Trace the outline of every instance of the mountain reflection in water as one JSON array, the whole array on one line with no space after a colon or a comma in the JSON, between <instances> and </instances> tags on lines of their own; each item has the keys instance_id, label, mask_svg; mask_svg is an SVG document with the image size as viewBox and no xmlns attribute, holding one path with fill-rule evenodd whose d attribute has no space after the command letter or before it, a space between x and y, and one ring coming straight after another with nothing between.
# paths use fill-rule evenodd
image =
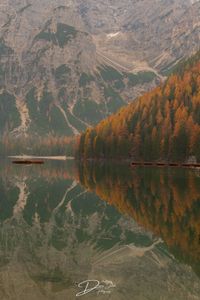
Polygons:
<instances>
[{"instance_id":1,"label":"mountain reflection in water","mask_svg":"<svg viewBox=\"0 0 200 300\"><path fill-rule=\"evenodd\" d=\"M87 279L110 280L117 286L108 294L98 294L94 291L82 297L86 299L139 299L178 299L182 300L191 299L200 299L200 252L199 248L200 240L200 179L199 174L192 170L186 170L158 168L138 168L132 169L125 165L84 163L77 166L74 162L48 162L42 166L14 166L8 161L2 161L0 175L0 299L6 299L76 299L76 295L79 291L77 284Z\"/></svg>"}]
</instances>

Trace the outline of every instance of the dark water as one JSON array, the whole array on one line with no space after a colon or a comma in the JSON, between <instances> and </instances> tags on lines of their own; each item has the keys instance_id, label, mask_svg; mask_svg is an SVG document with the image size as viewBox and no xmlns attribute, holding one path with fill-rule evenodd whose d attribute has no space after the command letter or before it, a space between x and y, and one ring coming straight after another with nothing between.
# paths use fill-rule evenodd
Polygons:
<instances>
[{"instance_id":1,"label":"dark water","mask_svg":"<svg viewBox=\"0 0 200 300\"><path fill-rule=\"evenodd\" d=\"M64 300L79 299L76 295L84 290L88 283L87 290L80 298L84 299L143 300L175 300L200 299L200 172L194 170L157 168L138 168L132 169L125 165L97 164L88 163L77 166L72 162L47 162L42 166L19 166L13 165L8 161L1 161L0 174L0 299L20 299L54 299ZM83 283L87 279L92 281ZM96 288L89 292L92 287Z\"/></svg>"}]
</instances>

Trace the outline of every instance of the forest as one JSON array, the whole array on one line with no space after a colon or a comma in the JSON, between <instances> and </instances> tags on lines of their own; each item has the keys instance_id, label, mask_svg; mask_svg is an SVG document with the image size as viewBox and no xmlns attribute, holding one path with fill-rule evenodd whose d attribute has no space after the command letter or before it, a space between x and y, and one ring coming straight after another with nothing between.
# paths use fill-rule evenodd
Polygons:
<instances>
[{"instance_id":1,"label":"forest","mask_svg":"<svg viewBox=\"0 0 200 300\"><path fill-rule=\"evenodd\" d=\"M130 159L138 161L178 161L182 162L187 161L190 156L195 157L197 162L200 162L200 51L189 59L180 63L166 81L151 91L138 98L130 104L121 108L118 112L101 121L97 126L88 128L77 140L76 158L80 159Z\"/></svg>"},{"instance_id":2,"label":"forest","mask_svg":"<svg viewBox=\"0 0 200 300\"><path fill-rule=\"evenodd\" d=\"M43 137L35 136L25 136L27 137L22 136L14 137L10 135L5 135L0 138L0 156L5 156L20 155L27 154L25 155L48 156L74 156L76 145L76 140L74 137L70 137L51 135L50 134Z\"/></svg>"}]
</instances>

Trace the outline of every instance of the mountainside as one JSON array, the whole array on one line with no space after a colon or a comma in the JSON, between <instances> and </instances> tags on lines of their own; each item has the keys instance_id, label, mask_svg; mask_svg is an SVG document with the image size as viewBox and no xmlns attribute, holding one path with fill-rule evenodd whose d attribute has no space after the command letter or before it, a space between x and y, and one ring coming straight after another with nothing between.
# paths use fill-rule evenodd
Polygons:
<instances>
[{"instance_id":1,"label":"mountainside","mask_svg":"<svg viewBox=\"0 0 200 300\"><path fill-rule=\"evenodd\" d=\"M160 73L164 74L176 64L179 59L186 55L190 55L198 50L200 37L200 24L199 20L200 10L200 2L188 0L127 0L118 1L112 0L105 0L97 2L92 0L80 1L79 4L81 15L89 31L93 33L97 46L98 51L101 56L109 58L131 70L139 70L147 68L156 70Z\"/></svg>"},{"instance_id":2,"label":"mountainside","mask_svg":"<svg viewBox=\"0 0 200 300\"><path fill-rule=\"evenodd\" d=\"M184 63L181 63L165 83L142 96L134 102L127 106L120 109L118 113L102 121L95 128L88 128L86 132L81 135L78 147L78 156L81 158L131 158L137 160L153 160L186 161L190 156L194 156L200 162L200 51L196 55Z\"/></svg>"},{"instance_id":3,"label":"mountainside","mask_svg":"<svg viewBox=\"0 0 200 300\"><path fill-rule=\"evenodd\" d=\"M11 133L12 137L24 134L36 134L43 135L48 133L62 135L70 135L78 133L90 125L95 124L143 92L152 88L164 79L163 75L181 58L194 52L198 45L199 39L199 1L193 4L189 1L158 1L152 5L152 1L135 1L125 0L121 2L115 1L96 1L34 0L3 1L0 5L0 134Z\"/></svg>"}]
</instances>

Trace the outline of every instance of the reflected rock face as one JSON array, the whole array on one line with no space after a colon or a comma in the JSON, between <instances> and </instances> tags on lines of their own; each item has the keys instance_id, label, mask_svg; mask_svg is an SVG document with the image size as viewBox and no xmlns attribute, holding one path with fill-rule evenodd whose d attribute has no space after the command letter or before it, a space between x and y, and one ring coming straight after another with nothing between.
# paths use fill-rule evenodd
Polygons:
<instances>
[{"instance_id":1,"label":"reflected rock face","mask_svg":"<svg viewBox=\"0 0 200 300\"><path fill-rule=\"evenodd\" d=\"M151 203L151 198L145 198L143 192L146 188L146 194L157 193L157 202L159 198L160 188L165 182L166 178L154 173L145 173L139 170L132 172L126 167L114 168L85 165L77 168L73 162L65 163L46 163L42 166L14 166L7 162L2 165L0 174L0 299L64 299L75 299L75 295L80 291L77 284L87 279L95 279L100 281L111 280L116 286L109 295L110 299L130 299L134 294L136 300L148 298L152 300L162 297L169 299L187 299L190 295L195 296L200 295L200 284L199 279L193 271L190 266L181 264L174 258L174 244L169 244L167 226L162 224L162 217L158 218L158 212L149 206L155 214L155 220L149 211L146 215L145 199ZM191 255L188 250L184 252L180 245L177 232L177 251L184 259L183 261L192 265L197 254L194 247L195 255ZM85 295L85 299L93 299L97 297L97 290ZM160 237L168 244L170 252L164 243ZM106 298L102 293L98 299ZM155 182L151 177L155 175ZM109 204L101 200L108 200ZM171 231L172 235L174 231L172 226ZM190 183L194 181L191 176Z\"/></svg>"}]
</instances>

